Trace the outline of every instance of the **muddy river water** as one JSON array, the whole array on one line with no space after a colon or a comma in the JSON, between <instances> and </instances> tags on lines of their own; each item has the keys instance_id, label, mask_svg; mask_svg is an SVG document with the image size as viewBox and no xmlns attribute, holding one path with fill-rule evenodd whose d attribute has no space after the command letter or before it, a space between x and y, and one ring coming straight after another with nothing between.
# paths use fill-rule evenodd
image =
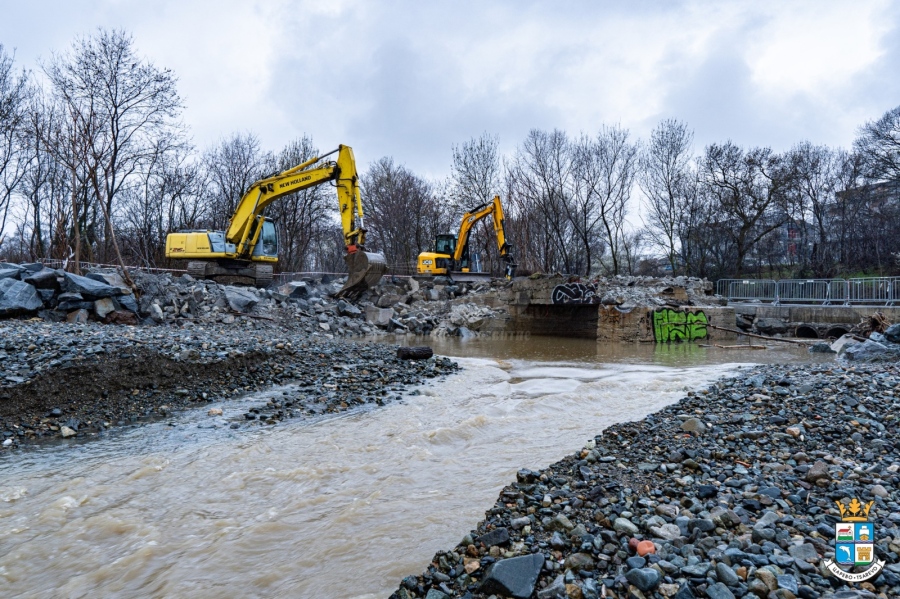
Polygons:
<instances>
[{"instance_id":1,"label":"muddy river water","mask_svg":"<svg viewBox=\"0 0 900 599\"><path fill-rule=\"evenodd\" d=\"M7 454L0 459L0 594L4 597L336 597L388 597L404 575L420 573L436 550L452 547L479 520L520 467L539 469L580 448L584 442L612 423L640 418L738 368L738 363L807 361L808 353L788 346L762 351L704 349L695 346L599 345L589 340L529 339L431 342L438 353L459 357L463 373L419 387L400 402L309 423L285 423L265 429L229 429L226 421L270 396L293 392L289 385L222 405L226 418L191 412L166 421L116 433L100 441Z\"/></svg>"}]
</instances>

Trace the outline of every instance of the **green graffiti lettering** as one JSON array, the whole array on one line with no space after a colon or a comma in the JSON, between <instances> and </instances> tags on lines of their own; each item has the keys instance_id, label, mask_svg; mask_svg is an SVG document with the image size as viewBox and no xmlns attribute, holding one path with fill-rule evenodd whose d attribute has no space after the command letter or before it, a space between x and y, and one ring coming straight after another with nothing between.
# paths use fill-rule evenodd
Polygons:
<instances>
[{"instance_id":1,"label":"green graffiti lettering","mask_svg":"<svg viewBox=\"0 0 900 599\"><path fill-rule=\"evenodd\" d=\"M676 341L688 341L707 338L708 334L707 326L709 321L703 311L692 312L688 311L678 311L671 309L662 309L652 312L652 318L654 337L657 343L666 343Z\"/></svg>"}]
</instances>

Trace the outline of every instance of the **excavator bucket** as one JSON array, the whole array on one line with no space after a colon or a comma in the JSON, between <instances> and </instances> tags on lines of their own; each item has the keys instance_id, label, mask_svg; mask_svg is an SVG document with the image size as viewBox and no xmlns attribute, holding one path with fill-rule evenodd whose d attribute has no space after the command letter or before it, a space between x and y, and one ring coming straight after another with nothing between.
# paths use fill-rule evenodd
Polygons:
<instances>
[{"instance_id":1,"label":"excavator bucket","mask_svg":"<svg viewBox=\"0 0 900 599\"><path fill-rule=\"evenodd\" d=\"M373 252L356 251L345 255L345 260L348 266L349 275L344 287L334 297L354 300L359 298L365 290L376 285L387 270L386 260L382 254Z\"/></svg>"}]
</instances>

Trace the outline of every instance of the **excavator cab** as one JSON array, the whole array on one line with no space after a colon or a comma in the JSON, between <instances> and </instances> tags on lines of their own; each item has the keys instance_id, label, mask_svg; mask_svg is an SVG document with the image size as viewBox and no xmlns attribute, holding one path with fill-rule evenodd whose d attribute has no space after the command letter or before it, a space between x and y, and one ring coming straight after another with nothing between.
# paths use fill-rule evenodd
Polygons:
<instances>
[{"instance_id":1,"label":"excavator cab","mask_svg":"<svg viewBox=\"0 0 900 599\"><path fill-rule=\"evenodd\" d=\"M262 230L258 241L254 248L253 256L256 257L264 256L277 258L278 254L278 242L277 229L274 222L268 219L264 219L262 225Z\"/></svg>"},{"instance_id":2,"label":"excavator cab","mask_svg":"<svg viewBox=\"0 0 900 599\"><path fill-rule=\"evenodd\" d=\"M453 255L456 247L457 237L453 234L440 234L436 236L435 245L435 253Z\"/></svg>"}]
</instances>

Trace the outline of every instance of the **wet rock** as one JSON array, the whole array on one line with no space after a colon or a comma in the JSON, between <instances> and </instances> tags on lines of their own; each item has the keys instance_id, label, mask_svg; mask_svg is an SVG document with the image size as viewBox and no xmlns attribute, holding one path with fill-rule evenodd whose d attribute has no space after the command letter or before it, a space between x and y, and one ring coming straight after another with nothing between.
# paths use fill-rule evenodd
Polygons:
<instances>
[{"instance_id":1,"label":"wet rock","mask_svg":"<svg viewBox=\"0 0 900 599\"><path fill-rule=\"evenodd\" d=\"M506 595L518 599L528 599L532 594L537 580L544 562L544 556L540 554L531 554L525 556L515 557L497 561L488 568L479 590L486 595L494 593Z\"/></svg>"},{"instance_id":2,"label":"wet rock","mask_svg":"<svg viewBox=\"0 0 900 599\"><path fill-rule=\"evenodd\" d=\"M65 292L77 293L81 294L85 299L92 300L122 295L124 290L92 279L87 277L66 272L64 275L64 282L62 286Z\"/></svg>"},{"instance_id":3,"label":"wet rock","mask_svg":"<svg viewBox=\"0 0 900 599\"><path fill-rule=\"evenodd\" d=\"M75 324L84 324L88 322L89 316L89 312L85 309L82 308L68 313L66 319L68 323Z\"/></svg>"},{"instance_id":4,"label":"wet rock","mask_svg":"<svg viewBox=\"0 0 900 599\"><path fill-rule=\"evenodd\" d=\"M829 343L825 342L819 342L810 346L808 351L812 353L836 353Z\"/></svg>"},{"instance_id":5,"label":"wet rock","mask_svg":"<svg viewBox=\"0 0 900 599\"><path fill-rule=\"evenodd\" d=\"M760 318L756 323L756 329L760 332L767 335L782 334L787 332L788 328L787 324L779 319L771 318Z\"/></svg>"},{"instance_id":6,"label":"wet rock","mask_svg":"<svg viewBox=\"0 0 900 599\"><path fill-rule=\"evenodd\" d=\"M883 334L886 340L891 343L900 344L900 323L892 325L885 330Z\"/></svg>"},{"instance_id":7,"label":"wet rock","mask_svg":"<svg viewBox=\"0 0 900 599\"><path fill-rule=\"evenodd\" d=\"M252 309L259 301L259 297L255 294L244 289L232 286L229 286L224 289L226 299L232 310L243 313Z\"/></svg>"},{"instance_id":8,"label":"wet rock","mask_svg":"<svg viewBox=\"0 0 900 599\"><path fill-rule=\"evenodd\" d=\"M654 568L641 568L639 569L633 569L628 571L625 576L630 583L642 591L647 592L655 588L660 583L660 574Z\"/></svg>"},{"instance_id":9,"label":"wet rock","mask_svg":"<svg viewBox=\"0 0 900 599\"><path fill-rule=\"evenodd\" d=\"M373 306L366 306L365 313L366 321L373 325L381 327L387 327L394 315L394 312L392 308L380 308Z\"/></svg>"},{"instance_id":10,"label":"wet rock","mask_svg":"<svg viewBox=\"0 0 900 599\"><path fill-rule=\"evenodd\" d=\"M507 528L503 527L495 529L484 535L480 536L476 539L476 542L480 543L489 548L489 547L499 545L504 545L509 542L510 538Z\"/></svg>"},{"instance_id":11,"label":"wet rock","mask_svg":"<svg viewBox=\"0 0 900 599\"><path fill-rule=\"evenodd\" d=\"M29 313L37 310L43 307L43 302L35 287L27 283L16 280L4 289L0 301L0 316L9 316Z\"/></svg>"},{"instance_id":12,"label":"wet rock","mask_svg":"<svg viewBox=\"0 0 900 599\"><path fill-rule=\"evenodd\" d=\"M77 432L68 426L64 425L60 427L60 434L63 438L67 438L71 437L76 436Z\"/></svg>"},{"instance_id":13,"label":"wet rock","mask_svg":"<svg viewBox=\"0 0 900 599\"><path fill-rule=\"evenodd\" d=\"M689 418L681 425L681 429L686 432L694 432L700 434L706 432L707 428L705 424L700 420L696 418Z\"/></svg>"}]
</instances>

